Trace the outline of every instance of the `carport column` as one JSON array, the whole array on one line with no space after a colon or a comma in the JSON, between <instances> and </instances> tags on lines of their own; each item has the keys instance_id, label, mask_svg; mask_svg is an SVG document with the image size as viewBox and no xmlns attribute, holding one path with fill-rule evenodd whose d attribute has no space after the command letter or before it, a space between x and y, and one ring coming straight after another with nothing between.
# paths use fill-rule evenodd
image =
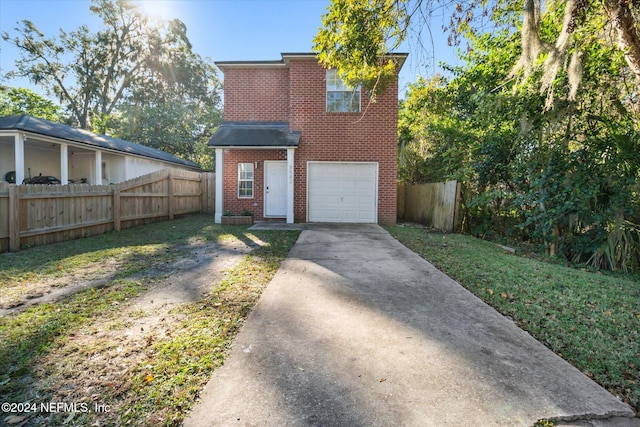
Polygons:
<instances>
[{"instance_id":1,"label":"carport column","mask_svg":"<svg viewBox=\"0 0 640 427\"><path fill-rule=\"evenodd\" d=\"M291 224L294 223L294 184L295 170L294 166L295 148L287 148L287 172L288 176L287 183L287 223Z\"/></svg>"},{"instance_id":2,"label":"carport column","mask_svg":"<svg viewBox=\"0 0 640 427\"><path fill-rule=\"evenodd\" d=\"M67 185L69 183L68 180L68 145L64 143L60 145L60 163L61 167L60 176L60 180L63 185Z\"/></svg>"},{"instance_id":3,"label":"carport column","mask_svg":"<svg viewBox=\"0 0 640 427\"><path fill-rule=\"evenodd\" d=\"M95 154L95 170L94 185L102 185L102 152L100 151L96 151Z\"/></svg>"},{"instance_id":4,"label":"carport column","mask_svg":"<svg viewBox=\"0 0 640 427\"><path fill-rule=\"evenodd\" d=\"M223 207L223 191L224 169L224 150L221 148L216 148L215 151L215 210L214 222L219 225L222 221Z\"/></svg>"},{"instance_id":5,"label":"carport column","mask_svg":"<svg viewBox=\"0 0 640 427\"><path fill-rule=\"evenodd\" d=\"M15 148L15 184L21 184L25 177L24 150L24 143L26 139L25 135L20 133L16 133L14 142Z\"/></svg>"}]
</instances>

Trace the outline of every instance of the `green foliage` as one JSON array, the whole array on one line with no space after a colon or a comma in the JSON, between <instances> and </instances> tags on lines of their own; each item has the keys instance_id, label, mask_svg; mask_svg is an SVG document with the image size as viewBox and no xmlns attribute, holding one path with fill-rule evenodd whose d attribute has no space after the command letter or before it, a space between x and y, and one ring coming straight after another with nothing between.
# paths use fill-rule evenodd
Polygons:
<instances>
[{"instance_id":1,"label":"green foliage","mask_svg":"<svg viewBox=\"0 0 640 427\"><path fill-rule=\"evenodd\" d=\"M0 86L0 116L20 115L24 114L56 122L62 122L63 120L61 108L51 101L41 96L29 89L3 86Z\"/></svg>"},{"instance_id":2,"label":"green foliage","mask_svg":"<svg viewBox=\"0 0 640 427\"><path fill-rule=\"evenodd\" d=\"M546 73L542 64L531 69L528 76L512 74L512 67L520 55L520 35L506 30L484 34L468 33L469 49L461 55L467 65L450 70L454 78L422 80L411 86L400 112L399 178L407 182L441 181L454 178L463 182L462 219L463 231L486 237L524 240L571 261L599 268L636 270L640 253L633 230L640 218L638 188L640 177L640 134L634 98L636 85L624 77L626 64L620 54L606 39L594 37L596 18L573 36L581 52L580 90L574 100L571 89L572 70L559 69L551 86L553 107L548 109L549 91L541 91ZM551 41L557 38L563 15L552 10L543 16L541 34L543 40ZM620 226L627 223L623 233Z\"/></svg>"},{"instance_id":3,"label":"green foliage","mask_svg":"<svg viewBox=\"0 0 640 427\"><path fill-rule=\"evenodd\" d=\"M586 263L596 268L607 268L615 271L620 270L624 272L633 271L640 271L640 225L634 224L628 221L621 221L613 226L609 232L606 242L599 247Z\"/></svg>"},{"instance_id":4,"label":"green foliage","mask_svg":"<svg viewBox=\"0 0 640 427\"><path fill-rule=\"evenodd\" d=\"M437 76L429 81L421 79L416 83L409 86L406 100L402 102L399 114L399 124L400 144L398 150L398 176L400 181L410 183L435 182L453 179L463 179L469 172L469 166L474 148L477 144L477 135L473 132L468 132L463 126L462 112L456 104L455 94L443 77Z\"/></svg>"},{"instance_id":5,"label":"green foliage","mask_svg":"<svg viewBox=\"0 0 640 427\"><path fill-rule=\"evenodd\" d=\"M328 68L337 68L344 83L352 87L360 85L374 95L382 90L387 82L395 77L397 64L388 54L396 49L405 38L405 10L401 7L407 0L333 0L322 20L323 25L314 39L314 51L318 53L319 61Z\"/></svg>"},{"instance_id":6,"label":"green foliage","mask_svg":"<svg viewBox=\"0 0 640 427\"><path fill-rule=\"evenodd\" d=\"M205 169L213 170L214 163L211 151L206 144L222 119L220 110L212 105L208 105L203 102L194 102L171 100L156 106L149 105L145 106L123 103L120 107L121 113L111 118L114 125L113 133L116 137L159 149L193 161L201 165Z\"/></svg>"}]
</instances>

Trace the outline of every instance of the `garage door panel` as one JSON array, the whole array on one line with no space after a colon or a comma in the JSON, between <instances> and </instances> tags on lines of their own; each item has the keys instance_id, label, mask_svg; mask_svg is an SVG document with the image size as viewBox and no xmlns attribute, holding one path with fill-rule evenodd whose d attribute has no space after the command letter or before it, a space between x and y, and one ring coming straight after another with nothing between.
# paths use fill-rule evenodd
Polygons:
<instances>
[{"instance_id":1,"label":"garage door panel","mask_svg":"<svg viewBox=\"0 0 640 427\"><path fill-rule=\"evenodd\" d=\"M377 219L377 163L321 162L309 162L308 167L308 221L313 222L344 222L375 223Z\"/></svg>"}]
</instances>

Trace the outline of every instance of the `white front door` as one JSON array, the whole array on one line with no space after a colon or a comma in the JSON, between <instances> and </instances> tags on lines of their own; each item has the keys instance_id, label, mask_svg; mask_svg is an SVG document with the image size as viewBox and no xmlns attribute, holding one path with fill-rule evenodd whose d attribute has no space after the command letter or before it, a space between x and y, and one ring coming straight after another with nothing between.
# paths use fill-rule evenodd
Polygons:
<instances>
[{"instance_id":1,"label":"white front door","mask_svg":"<svg viewBox=\"0 0 640 427\"><path fill-rule=\"evenodd\" d=\"M265 217L286 217L287 213L287 161L264 161L265 175L265 182L264 189L265 193L264 212Z\"/></svg>"}]
</instances>

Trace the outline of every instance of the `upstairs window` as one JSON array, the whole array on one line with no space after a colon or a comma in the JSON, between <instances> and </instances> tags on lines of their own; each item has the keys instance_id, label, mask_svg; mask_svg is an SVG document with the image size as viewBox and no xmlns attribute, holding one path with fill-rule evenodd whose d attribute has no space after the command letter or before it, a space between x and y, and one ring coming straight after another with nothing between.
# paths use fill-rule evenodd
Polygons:
<instances>
[{"instance_id":1,"label":"upstairs window","mask_svg":"<svg viewBox=\"0 0 640 427\"><path fill-rule=\"evenodd\" d=\"M254 163L238 163L238 198L254 198Z\"/></svg>"},{"instance_id":2,"label":"upstairs window","mask_svg":"<svg viewBox=\"0 0 640 427\"><path fill-rule=\"evenodd\" d=\"M360 87L353 89L345 85L335 69L331 69L326 71L326 108L327 112L347 112L351 113L356 112L360 112L361 104L361 96Z\"/></svg>"}]
</instances>

